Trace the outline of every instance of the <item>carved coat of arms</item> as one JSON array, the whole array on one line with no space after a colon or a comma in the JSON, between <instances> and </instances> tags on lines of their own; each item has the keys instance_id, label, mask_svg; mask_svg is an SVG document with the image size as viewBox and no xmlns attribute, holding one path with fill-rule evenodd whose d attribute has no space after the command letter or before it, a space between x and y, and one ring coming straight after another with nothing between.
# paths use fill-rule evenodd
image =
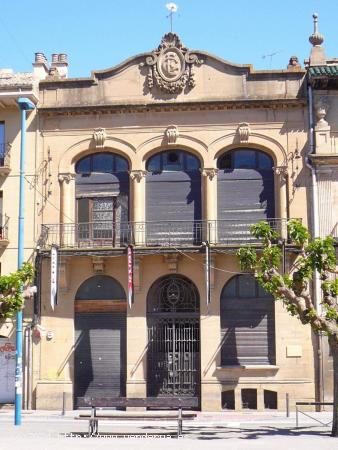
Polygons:
<instances>
[{"instance_id":1,"label":"carved coat of arms","mask_svg":"<svg viewBox=\"0 0 338 450\"><path fill-rule=\"evenodd\" d=\"M180 93L185 87L192 88L195 86L194 71L194 66L202 64L203 60L199 59L197 54L191 52L183 45L178 36L174 33L168 33L163 37L159 47L146 57L145 63L141 64L148 66L149 70L147 77L147 84L150 90L155 85L166 93Z\"/></svg>"}]
</instances>

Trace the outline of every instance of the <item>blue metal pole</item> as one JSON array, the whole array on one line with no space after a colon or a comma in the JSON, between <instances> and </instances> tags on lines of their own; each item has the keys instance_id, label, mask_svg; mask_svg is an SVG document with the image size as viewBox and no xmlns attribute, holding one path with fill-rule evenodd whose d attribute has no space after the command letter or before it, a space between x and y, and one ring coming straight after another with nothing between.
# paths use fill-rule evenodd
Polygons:
<instances>
[{"instance_id":1,"label":"blue metal pole","mask_svg":"<svg viewBox=\"0 0 338 450\"><path fill-rule=\"evenodd\" d=\"M21 118L21 142L20 151L19 198L18 234L18 269L20 269L24 261L24 208L25 204L24 189L25 163L25 149L26 127L26 111L34 109L35 105L27 98L19 98L18 102ZM21 425L22 401L22 345L23 323L23 318L22 311L18 311L16 317L16 358L15 381L15 425Z\"/></svg>"}]
</instances>

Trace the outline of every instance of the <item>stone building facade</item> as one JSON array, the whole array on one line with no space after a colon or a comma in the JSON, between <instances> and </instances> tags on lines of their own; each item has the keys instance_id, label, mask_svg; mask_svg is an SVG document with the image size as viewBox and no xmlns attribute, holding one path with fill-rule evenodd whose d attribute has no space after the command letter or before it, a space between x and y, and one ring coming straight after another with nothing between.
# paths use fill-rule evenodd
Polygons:
<instances>
[{"instance_id":1,"label":"stone building facade","mask_svg":"<svg viewBox=\"0 0 338 450\"><path fill-rule=\"evenodd\" d=\"M46 159L50 154L50 194L42 210L43 231L40 246L41 274L41 328L45 333L36 344L33 359L35 402L36 408L61 407L62 392L69 392L69 407L76 406L77 397L111 393L128 396L185 395L199 396L201 410L220 410L224 408L284 408L286 392L293 398L313 399L315 394L314 356L310 329L302 326L255 286L254 280L240 273L235 254L237 248L250 240L248 225L266 218L285 235L287 219L297 217L307 223L307 188L309 173L303 165L304 154L307 150L307 122L305 72L294 59L285 71L255 71L252 67L233 64L204 52L188 50L176 35L168 33L154 51L136 56L110 69L93 72L89 79L69 79L54 73L40 83L40 146ZM57 245L59 260L58 304L53 311L50 305L50 248ZM133 258L133 301L128 303L128 250ZM286 243L286 265L292 256ZM47 180L40 178L41 188Z\"/></svg>"}]
</instances>

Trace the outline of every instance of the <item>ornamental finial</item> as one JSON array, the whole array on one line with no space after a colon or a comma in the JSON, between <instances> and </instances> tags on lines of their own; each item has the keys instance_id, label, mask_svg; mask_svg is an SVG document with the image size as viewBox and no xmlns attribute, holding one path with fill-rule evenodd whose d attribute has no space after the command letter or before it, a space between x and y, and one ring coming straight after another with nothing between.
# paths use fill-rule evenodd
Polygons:
<instances>
[{"instance_id":1,"label":"ornamental finial","mask_svg":"<svg viewBox=\"0 0 338 450\"><path fill-rule=\"evenodd\" d=\"M314 31L312 35L309 38L310 43L314 46L320 46L324 41L324 36L318 32L318 14L314 12L313 17L314 27Z\"/></svg>"}]
</instances>

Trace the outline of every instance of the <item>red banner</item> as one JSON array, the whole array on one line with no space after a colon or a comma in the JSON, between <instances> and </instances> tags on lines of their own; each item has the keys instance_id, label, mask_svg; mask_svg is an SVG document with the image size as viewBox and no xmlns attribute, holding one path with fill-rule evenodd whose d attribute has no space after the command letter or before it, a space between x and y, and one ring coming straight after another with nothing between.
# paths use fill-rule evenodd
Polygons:
<instances>
[{"instance_id":1,"label":"red banner","mask_svg":"<svg viewBox=\"0 0 338 450\"><path fill-rule=\"evenodd\" d=\"M131 308L133 301L133 249L131 245L129 245L127 250L128 270L128 303L130 308Z\"/></svg>"}]
</instances>

